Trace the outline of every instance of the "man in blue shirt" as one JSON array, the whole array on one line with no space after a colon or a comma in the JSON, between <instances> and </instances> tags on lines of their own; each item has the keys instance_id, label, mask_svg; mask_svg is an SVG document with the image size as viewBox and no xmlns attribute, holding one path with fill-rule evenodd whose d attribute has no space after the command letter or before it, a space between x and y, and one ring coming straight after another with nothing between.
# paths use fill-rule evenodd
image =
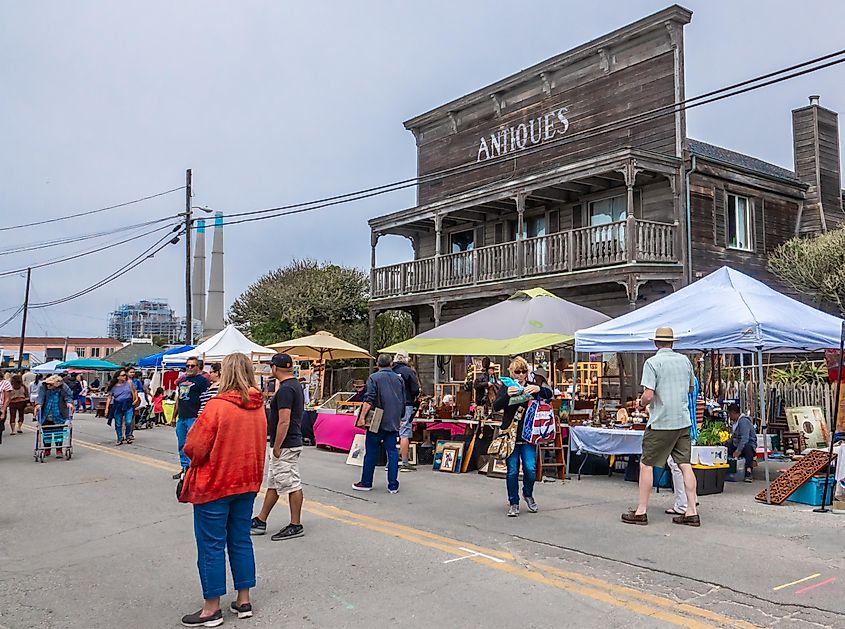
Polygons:
<instances>
[{"instance_id":1,"label":"man in blue shirt","mask_svg":"<svg viewBox=\"0 0 845 629\"><path fill-rule=\"evenodd\" d=\"M732 437L726 444L729 457L735 458L738 462L744 459L744 481L749 483L753 482L753 466L756 455L757 439L756 428L752 420L746 415L741 413L740 407L735 403L729 405L727 411L731 426Z\"/></svg>"},{"instance_id":2,"label":"man in blue shirt","mask_svg":"<svg viewBox=\"0 0 845 629\"><path fill-rule=\"evenodd\" d=\"M201 394L209 388L210 382L202 373L202 362L193 356L186 360L186 375L176 382L177 393L174 414L177 418L175 422L178 450L182 471L173 476L174 480L178 479L183 476L189 465L190 461L183 450L188 432L195 422L199 412Z\"/></svg>"},{"instance_id":3,"label":"man in blue shirt","mask_svg":"<svg viewBox=\"0 0 845 629\"><path fill-rule=\"evenodd\" d=\"M402 377L391 369L391 356L382 353L377 360L378 371L369 377L363 404L360 411L360 417L366 417L370 409L381 409L383 413L378 432L367 429L365 454L361 480L353 485L353 489L361 491L371 491L373 483L373 478L378 456L379 449L383 443L386 452L388 464L388 491L392 494L399 493L397 440L399 433L400 423L405 412L405 387Z\"/></svg>"}]
</instances>

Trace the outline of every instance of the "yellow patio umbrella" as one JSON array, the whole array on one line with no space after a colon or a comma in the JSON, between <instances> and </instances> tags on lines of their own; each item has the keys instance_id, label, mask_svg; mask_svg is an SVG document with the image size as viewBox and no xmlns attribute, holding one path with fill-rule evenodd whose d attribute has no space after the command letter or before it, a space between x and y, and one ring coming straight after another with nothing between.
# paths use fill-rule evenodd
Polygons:
<instances>
[{"instance_id":1,"label":"yellow patio umbrella","mask_svg":"<svg viewBox=\"0 0 845 629\"><path fill-rule=\"evenodd\" d=\"M323 391L325 364L325 360L352 359L370 359L371 357L368 351L335 336L331 333L326 331L319 331L315 334L270 345L269 348L301 358L317 359L321 365L320 386L320 399L323 399Z\"/></svg>"}]
</instances>

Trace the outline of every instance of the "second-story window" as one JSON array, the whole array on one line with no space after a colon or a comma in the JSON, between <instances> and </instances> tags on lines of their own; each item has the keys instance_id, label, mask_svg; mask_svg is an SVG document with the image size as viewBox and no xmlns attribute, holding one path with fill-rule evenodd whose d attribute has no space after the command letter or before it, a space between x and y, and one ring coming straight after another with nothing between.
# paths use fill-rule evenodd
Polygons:
<instances>
[{"instance_id":1,"label":"second-story window","mask_svg":"<svg viewBox=\"0 0 845 629\"><path fill-rule=\"evenodd\" d=\"M590 226L596 226L625 220L626 216L626 207L627 203L625 194L590 202L589 206L590 212Z\"/></svg>"},{"instance_id":2,"label":"second-story window","mask_svg":"<svg viewBox=\"0 0 845 629\"><path fill-rule=\"evenodd\" d=\"M727 194L727 245L731 248L749 251L753 250L752 241L752 232L751 205L748 198L731 194Z\"/></svg>"},{"instance_id":3,"label":"second-story window","mask_svg":"<svg viewBox=\"0 0 845 629\"><path fill-rule=\"evenodd\" d=\"M75 349L76 355L77 353L78 358L85 358L86 356L85 348L83 347L78 347Z\"/></svg>"},{"instance_id":4,"label":"second-story window","mask_svg":"<svg viewBox=\"0 0 845 629\"><path fill-rule=\"evenodd\" d=\"M91 350L91 357L94 358L99 358L100 356L100 348L98 347L92 347Z\"/></svg>"},{"instance_id":5,"label":"second-story window","mask_svg":"<svg viewBox=\"0 0 845 629\"><path fill-rule=\"evenodd\" d=\"M465 230L467 231L456 232L451 234L451 253L456 253L473 250L474 246L474 230Z\"/></svg>"}]
</instances>

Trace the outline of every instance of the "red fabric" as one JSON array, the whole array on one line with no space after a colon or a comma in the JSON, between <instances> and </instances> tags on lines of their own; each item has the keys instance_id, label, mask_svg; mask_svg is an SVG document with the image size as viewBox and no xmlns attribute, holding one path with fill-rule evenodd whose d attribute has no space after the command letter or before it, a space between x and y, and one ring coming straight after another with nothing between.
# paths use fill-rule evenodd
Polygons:
<instances>
[{"instance_id":1,"label":"red fabric","mask_svg":"<svg viewBox=\"0 0 845 629\"><path fill-rule=\"evenodd\" d=\"M175 390L175 385L180 376L179 372L175 370L168 370L163 373L162 380L162 386L165 390L170 391Z\"/></svg>"},{"instance_id":2,"label":"red fabric","mask_svg":"<svg viewBox=\"0 0 845 629\"><path fill-rule=\"evenodd\" d=\"M352 447L356 434L366 434L366 430L355 426L356 415L343 413L319 413L313 427L315 441L318 446L326 446L349 452Z\"/></svg>"},{"instance_id":3,"label":"red fabric","mask_svg":"<svg viewBox=\"0 0 845 629\"><path fill-rule=\"evenodd\" d=\"M461 435L466 433L467 429L465 425L446 422L434 422L416 421L413 423L421 423L425 425L425 429L430 431L435 430L449 430L452 436Z\"/></svg>"},{"instance_id":4,"label":"red fabric","mask_svg":"<svg viewBox=\"0 0 845 629\"><path fill-rule=\"evenodd\" d=\"M182 500L195 504L207 503L227 496L259 491L263 477L267 431L267 426L261 393L255 389L250 389L249 401L244 405L238 392L228 391L210 399L205 408L188 433L183 451L192 460L183 485Z\"/></svg>"}]
</instances>

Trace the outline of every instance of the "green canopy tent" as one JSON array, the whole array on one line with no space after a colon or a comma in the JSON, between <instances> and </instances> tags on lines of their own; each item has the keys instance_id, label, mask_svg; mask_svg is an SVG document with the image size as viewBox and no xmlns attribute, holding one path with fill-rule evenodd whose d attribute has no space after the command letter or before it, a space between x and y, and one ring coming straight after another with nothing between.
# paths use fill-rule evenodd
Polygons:
<instances>
[{"instance_id":1,"label":"green canopy tent","mask_svg":"<svg viewBox=\"0 0 845 629\"><path fill-rule=\"evenodd\" d=\"M60 363L56 365L56 369L61 370L94 371L113 371L121 369L121 366L110 362L96 359L78 359Z\"/></svg>"},{"instance_id":2,"label":"green canopy tent","mask_svg":"<svg viewBox=\"0 0 845 629\"><path fill-rule=\"evenodd\" d=\"M411 354L427 355L510 356L572 343L576 331L607 322L610 318L594 310L568 302L541 288L517 291L509 299L440 326L409 339L380 350L384 353L392 353L401 349Z\"/></svg>"}]
</instances>

